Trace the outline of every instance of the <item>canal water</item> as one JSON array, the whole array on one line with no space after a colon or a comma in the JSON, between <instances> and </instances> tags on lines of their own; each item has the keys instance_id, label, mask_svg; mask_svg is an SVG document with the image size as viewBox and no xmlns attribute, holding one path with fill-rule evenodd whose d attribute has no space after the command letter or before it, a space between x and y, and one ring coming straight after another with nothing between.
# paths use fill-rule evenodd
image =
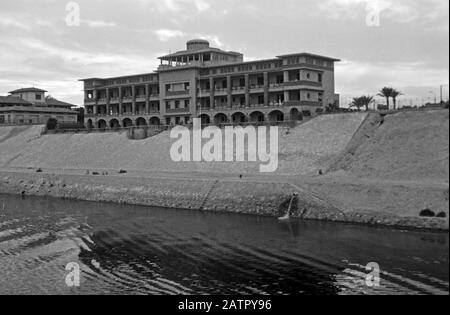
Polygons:
<instances>
[{"instance_id":1,"label":"canal water","mask_svg":"<svg viewBox=\"0 0 450 315\"><path fill-rule=\"evenodd\" d=\"M449 239L446 233L413 232L325 222L302 222L280 223L273 218L174 210L40 198L0 195L0 294L327 294L449 294ZM66 283L68 263L77 263L81 270L79 287L69 287ZM373 262L381 268L379 286L367 286L378 282L365 281L375 279L367 276L366 266Z\"/></svg>"}]
</instances>

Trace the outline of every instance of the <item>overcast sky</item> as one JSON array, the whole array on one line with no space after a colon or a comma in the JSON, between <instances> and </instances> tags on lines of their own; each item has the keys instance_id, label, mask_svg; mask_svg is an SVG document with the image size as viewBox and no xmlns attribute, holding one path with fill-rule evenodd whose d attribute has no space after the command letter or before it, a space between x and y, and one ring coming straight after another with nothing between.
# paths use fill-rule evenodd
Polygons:
<instances>
[{"instance_id":1,"label":"overcast sky","mask_svg":"<svg viewBox=\"0 0 450 315\"><path fill-rule=\"evenodd\" d=\"M435 93L439 98L439 85L449 83L449 0L85 0L75 1L80 7L81 23L79 27L68 26L66 6L69 1L57 0L0 0L0 96L19 87L35 86L49 90L51 95L65 101L81 105L83 96L81 78L117 76L153 72L159 63L156 58L169 52L184 49L186 40L197 38L208 39L214 47L242 52L247 60L270 58L287 53L308 52L326 55L342 59L336 70L336 91L346 97L377 93L378 89L387 85L396 87L406 94L403 101L434 98ZM376 12L380 12L379 27L376 18ZM448 97L448 85L445 89L445 97Z\"/></svg>"}]
</instances>

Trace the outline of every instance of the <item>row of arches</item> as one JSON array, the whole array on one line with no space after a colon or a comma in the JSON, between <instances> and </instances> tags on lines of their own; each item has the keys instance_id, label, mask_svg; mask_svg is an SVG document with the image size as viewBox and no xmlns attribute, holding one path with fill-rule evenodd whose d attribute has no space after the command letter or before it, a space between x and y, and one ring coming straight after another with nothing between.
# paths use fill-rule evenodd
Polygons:
<instances>
[{"instance_id":1,"label":"row of arches","mask_svg":"<svg viewBox=\"0 0 450 315\"><path fill-rule=\"evenodd\" d=\"M285 113L279 110L272 111L266 115L260 111L255 111L247 115L243 112L239 112L233 113L230 117L223 113L219 113L214 115L203 114L199 115L203 125L214 124L237 123L251 123L274 122L283 122L287 120L303 120L303 113L298 110L294 108L290 112L290 117L286 117Z\"/></svg>"},{"instance_id":2,"label":"row of arches","mask_svg":"<svg viewBox=\"0 0 450 315\"><path fill-rule=\"evenodd\" d=\"M142 126L157 126L161 125L161 120L157 117L151 117L148 121L144 118L140 117L133 122L133 120L129 118L126 118L120 121L120 120L115 118L108 121L101 119L94 123L90 118L87 122L87 127L90 128L106 129L108 128L115 129L123 127Z\"/></svg>"},{"instance_id":3,"label":"row of arches","mask_svg":"<svg viewBox=\"0 0 450 315\"><path fill-rule=\"evenodd\" d=\"M288 120L303 120L304 113L295 108L290 111L289 117L286 117L285 113L279 110L275 110L268 113L267 115L260 111L254 111L247 115L242 112L236 112L231 115L227 115L224 113L219 113L212 115L206 114L202 114L197 117L200 118L203 125L217 124L216 125L232 123L236 124L245 123L281 122ZM160 126L162 123L160 117L153 117L148 120L142 117L138 117L134 121L128 117L121 120L114 118L108 121L101 119L94 123L90 118L87 122L87 127L92 128L105 129L109 128L114 129L125 127L125 128L135 126L139 127L144 126Z\"/></svg>"}]
</instances>

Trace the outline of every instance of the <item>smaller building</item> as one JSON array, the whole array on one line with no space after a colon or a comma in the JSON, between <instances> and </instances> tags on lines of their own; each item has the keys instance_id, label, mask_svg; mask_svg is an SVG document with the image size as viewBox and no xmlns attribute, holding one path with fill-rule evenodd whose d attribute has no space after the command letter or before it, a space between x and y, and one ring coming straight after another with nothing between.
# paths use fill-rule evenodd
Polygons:
<instances>
[{"instance_id":1,"label":"smaller building","mask_svg":"<svg viewBox=\"0 0 450 315\"><path fill-rule=\"evenodd\" d=\"M59 101L45 95L47 91L35 88L26 88L9 92L9 96L0 96L0 125L21 125L42 124L46 124L49 119L52 118L56 119L59 123L77 123L77 117L78 113L72 109L75 105Z\"/></svg>"}]
</instances>

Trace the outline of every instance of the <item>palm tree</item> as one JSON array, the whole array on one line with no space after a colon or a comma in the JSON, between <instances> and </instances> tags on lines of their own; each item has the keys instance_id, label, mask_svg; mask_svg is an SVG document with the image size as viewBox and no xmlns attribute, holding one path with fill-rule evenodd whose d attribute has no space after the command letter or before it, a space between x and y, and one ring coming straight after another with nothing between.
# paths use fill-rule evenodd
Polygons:
<instances>
[{"instance_id":1,"label":"palm tree","mask_svg":"<svg viewBox=\"0 0 450 315\"><path fill-rule=\"evenodd\" d=\"M364 108L365 104L364 105L363 101L362 97L355 97L354 99L353 97L352 104L351 102L350 107L355 107L360 111L363 106Z\"/></svg>"},{"instance_id":2,"label":"palm tree","mask_svg":"<svg viewBox=\"0 0 450 315\"><path fill-rule=\"evenodd\" d=\"M369 107L371 103L372 104L374 100L374 97L372 96L363 96L359 98L361 99L360 100L363 105L366 109L368 111L369 111Z\"/></svg>"},{"instance_id":3,"label":"palm tree","mask_svg":"<svg viewBox=\"0 0 450 315\"><path fill-rule=\"evenodd\" d=\"M357 97L353 98L353 100L351 104L351 107L355 107L359 110L364 107L365 107L367 111L369 110L369 106L373 103L374 97L372 96L360 96L362 97Z\"/></svg>"},{"instance_id":4,"label":"palm tree","mask_svg":"<svg viewBox=\"0 0 450 315\"><path fill-rule=\"evenodd\" d=\"M392 93L394 90L393 88L387 87L383 87L385 88L381 89L379 94L378 95L378 96L385 97L386 99L388 110L390 106L390 97L392 97Z\"/></svg>"},{"instance_id":5,"label":"palm tree","mask_svg":"<svg viewBox=\"0 0 450 315\"><path fill-rule=\"evenodd\" d=\"M403 95L402 92L398 91L394 89L392 89L391 96L393 99L394 110L396 110L397 104L397 98L402 95Z\"/></svg>"}]
</instances>

